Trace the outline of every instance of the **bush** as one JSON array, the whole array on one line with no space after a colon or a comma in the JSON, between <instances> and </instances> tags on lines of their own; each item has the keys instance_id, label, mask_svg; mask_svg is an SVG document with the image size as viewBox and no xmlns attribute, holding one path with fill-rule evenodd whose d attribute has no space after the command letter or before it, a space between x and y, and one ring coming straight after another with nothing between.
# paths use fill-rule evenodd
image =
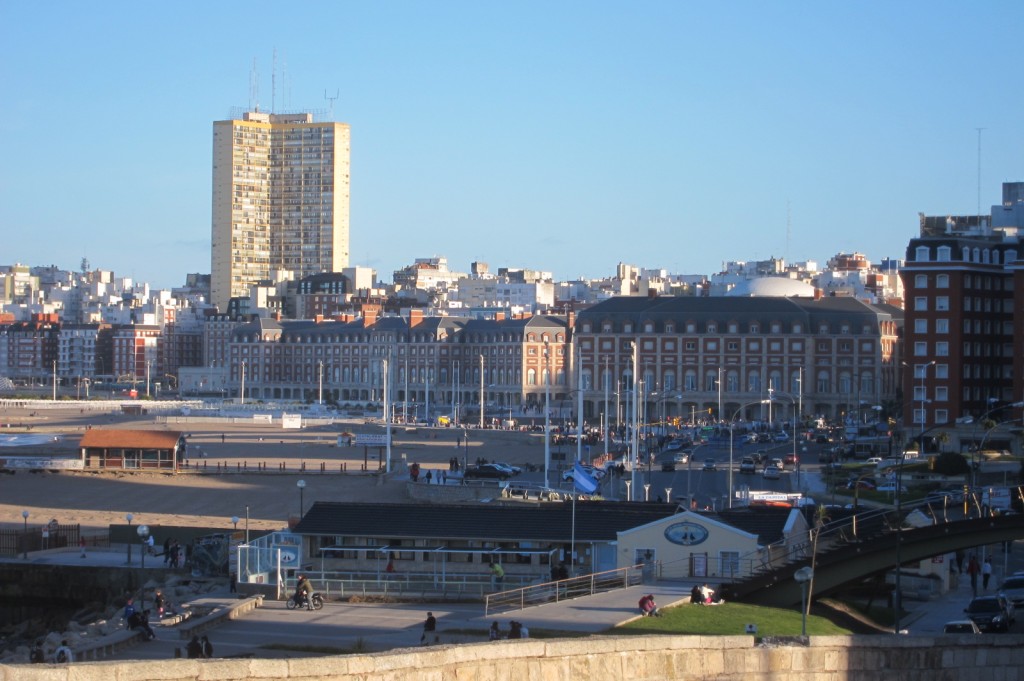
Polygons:
<instances>
[{"instance_id":1,"label":"bush","mask_svg":"<svg viewBox=\"0 0 1024 681\"><path fill-rule=\"evenodd\" d=\"M967 473L970 469L969 463L962 454L951 452L938 454L934 460L934 472L938 474L949 476L961 475Z\"/></svg>"}]
</instances>

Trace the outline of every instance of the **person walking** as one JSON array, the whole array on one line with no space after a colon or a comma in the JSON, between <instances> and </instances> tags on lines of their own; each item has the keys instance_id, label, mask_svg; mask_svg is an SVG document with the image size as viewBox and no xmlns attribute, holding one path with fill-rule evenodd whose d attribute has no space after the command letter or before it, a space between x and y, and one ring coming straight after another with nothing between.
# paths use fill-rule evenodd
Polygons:
<instances>
[{"instance_id":1,"label":"person walking","mask_svg":"<svg viewBox=\"0 0 1024 681\"><path fill-rule=\"evenodd\" d=\"M437 641L437 637L435 634L437 622L432 612L428 612L426 619L424 622L423 631L420 642L425 646L428 642L428 638L433 637L435 642Z\"/></svg>"},{"instance_id":2,"label":"person walking","mask_svg":"<svg viewBox=\"0 0 1024 681\"><path fill-rule=\"evenodd\" d=\"M973 595L977 597L978 587L978 576L981 571L981 568L976 557L973 553L969 559L966 571L969 576Z\"/></svg>"},{"instance_id":3,"label":"person walking","mask_svg":"<svg viewBox=\"0 0 1024 681\"><path fill-rule=\"evenodd\" d=\"M992 576L993 568L990 556L985 558L985 560L981 568L982 580L982 589L987 591L990 580Z\"/></svg>"},{"instance_id":4,"label":"person walking","mask_svg":"<svg viewBox=\"0 0 1024 681\"><path fill-rule=\"evenodd\" d=\"M202 648L202 657L209 659L213 657L213 648L212 644L206 635L203 635L200 641Z\"/></svg>"}]
</instances>

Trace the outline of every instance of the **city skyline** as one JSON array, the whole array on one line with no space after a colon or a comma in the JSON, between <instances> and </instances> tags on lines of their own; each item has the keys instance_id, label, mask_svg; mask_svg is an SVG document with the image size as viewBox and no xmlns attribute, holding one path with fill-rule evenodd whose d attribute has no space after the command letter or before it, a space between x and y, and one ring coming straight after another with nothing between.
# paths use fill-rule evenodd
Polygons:
<instances>
[{"instance_id":1,"label":"city skyline","mask_svg":"<svg viewBox=\"0 0 1024 681\"><path fill-rule=\"evenodd\" d=\"M315 110L319 119L348 123L352 129L351 264L375 268L383 280L418 257L442 255L461 271L472 261L552 271L558 280L606 276L621 261L682 274L717 272L725 260L825 260L839 252L863 252L872 262L903 257L908 240L917 236L917 214L985 214L999 199L1000 182L1018 180L1024 136L1015 115L1022 96L1006 85L1023 8L1013 3L913 3L848 7L763 6L742 2L714 8L655 2L629 7L605 2L482 7L470 3L305 5L297 22L266 21L271 4L209 6L202 13L113 2L93 7L61 2L55 23L51 9L9 4L0 9L0 51L10 104L0 114L7 163L0 172L0 223L6 228L5 261L76 269L80 260L164 288L181 284L187 272L210 272L212 122L256 103L265 111Z\"/></svg>"}]
</instances>

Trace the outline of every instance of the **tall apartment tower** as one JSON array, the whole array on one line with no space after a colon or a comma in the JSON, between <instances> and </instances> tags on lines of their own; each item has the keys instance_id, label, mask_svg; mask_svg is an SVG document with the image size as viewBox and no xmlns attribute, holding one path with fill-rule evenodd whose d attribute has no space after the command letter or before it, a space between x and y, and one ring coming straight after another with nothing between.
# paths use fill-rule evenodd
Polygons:
<instances>
[{"instance_id":1,"label":"tall apartment tower","mask_svg":"<svg viewBox=\"0 0 1024 681\"><path fill-rule=\"evenodd\" d=\"M211 299L224 312L231 297L248 296L250 284L272 278L272 273L282 270L292 271L295 280L324 272L338 272L349 264L350 150L350 126L334 122L314 122L312 114L269 114L251 110L238 119L214 122L213 157Z\"/></svg>"}]
</instances>

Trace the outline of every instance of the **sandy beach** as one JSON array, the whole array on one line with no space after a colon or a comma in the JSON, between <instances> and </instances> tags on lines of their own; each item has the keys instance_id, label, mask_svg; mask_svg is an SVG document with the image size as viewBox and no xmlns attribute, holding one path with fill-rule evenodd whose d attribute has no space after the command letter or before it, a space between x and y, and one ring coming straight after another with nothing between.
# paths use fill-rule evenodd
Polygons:
<instances>
[{"instance_id":1,"label":"sandy beach","mask_svg":"<svg viewBox=\"0 0 1024 681\"><path fill-rule=\"evenodd\" d=\"M51 408L6 408L2 415L3 435L30 435L32 443L60 436L62 451L69 452L87 427L173 430L189 434L189 468L179 473L117 472L28 472L0 475L0 527L22 526L22 510L29 511L29 524L57 519L59 523L80 524L86 534L105 532L110 524L124 524L126 514L131 512L135 524L232 527L231 517L244 518L248 505L251 529L277 529L299 515L300 494L296 484L300 478L307 483L302 495L306 510L314 501L406 501L407 464L417 462L424 469L447 470L451 457L472 462L479 457L522 465L543 463L543 444L540 434L487 430L468 430L468 445L461 429L393 428L392 474L378 475L378 449L347 445L343 433L383 433L383 426L356 419L293 430L282 430L280 425L253 423L252 419L173 419ZM17 447L3 447L0 456L16 454Z\"/></svg>"}]
</instances>

